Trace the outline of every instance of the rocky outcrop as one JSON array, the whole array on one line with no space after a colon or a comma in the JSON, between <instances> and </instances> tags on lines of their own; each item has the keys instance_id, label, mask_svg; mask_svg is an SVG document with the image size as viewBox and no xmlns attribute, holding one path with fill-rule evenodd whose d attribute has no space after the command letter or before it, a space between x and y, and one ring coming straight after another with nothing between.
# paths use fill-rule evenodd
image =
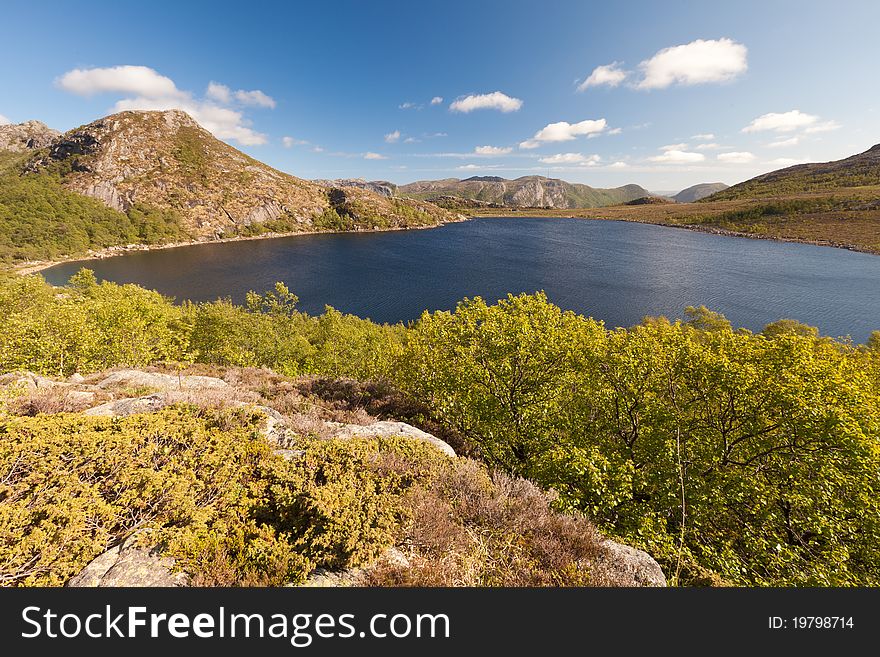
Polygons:
<instances>
[{"instance_id":1,"label":"rocky outcrop","mask_svg":"<svg viewBox=\"0 0 880 657\"><path fill-rule=\"evenodd\" d=\"M138 544L138 535L134 535L123 542L100 555L88 564L83 570L68 581L67 587L174 587L187 586L190 578L183 572L174 572L175 560L169 557L162 556L157 547L143 547Z\"/></svg>"},{"instance_id":2,"label":"rocky outcrop","mask_svg":"<svg viewBox=\"0 0 880 657\"><path fill-rule=\"evenodd\" d=\"M600 545L600 551L592 565L598 583L609 585L625 587L663 587L667 586L666 578L659 564L646 552L605 538Z\"/></svg>"},{"instance_id":3,"label":"rocky outcrop","mask_svg":"<svg viewBox=\"0 0 880 657\"><path fill-rule=\"evenodd\" d=\"M228 387L227 383L221 379L213 377L188 375L179 377L162 373L148 372L132 369L114 371L98 383L98 387L103 389L112 388L135 388L139 387L152 388L159 390L178 390L216 388L220 389Z\"/></svg>"},{"instance_id":4,"label":"rocky outcrop","mask_svg":"<svg viewBox=\"0 0 880 657\"><path fill-rule=\"evenodd\" d=\"M408 559L398 548L392 547L387 550L374 562L365 567L340 570L315 569L303 583L296 586L312 588L323 587L354 587L364 585L371 569L383 564L387 564L409 569L410 564Z\"/></svg>"},{"instance_id":5,"label":"rocky outcrop","mask_svg":"<svg viewBox=\"0 0 880 657\"><path fill-rule=\"evenodd\" d=\"M0 125L0 150L19 152L41 149L49 145L60 133L48 127L40 121L31 120L23 123L17 124Z\"/></svg>"},{"instance_id":6,"label":"rocky outcrop","mask_svg":"<svg viewBox=\"0 0 880 657\"><path fill-rule=\"evenodd\" d=\"M391 197L396 195L397 191L397 185L387 181L369 181L359 178L357 179L335 179L331 180L323 179L315 180L314 182L325 187L331 188L336 187L353 187L367 190L385 197Z\"/></svg>"},{"instance_id":7,"label":"rocky outcrop","mask_svg":"<svg viewBox=\"0 0 880 657\"><path fill-rule=\"evenodd\" d=\"M718 192L727 189L729 185L719 182L715 183L703 183L691 186L677 193L672 198L675 202L684 203L694 202Z\"/></svg>"},{"instance_id":8,"label":"rocky outcrop","mask_svg":"<svg viewBox=\"0 0 880 657\"><path fill-rule=\"evenodd\" d=\"M450 457L456 457L456 453L451 446L444 441L430 434L403 422L389 421L381 421L368 425L362 425L330 423L333 428L332 437L336 438L365 437L385 437L402 436L429 443Z\"/></svg>"},{"instance_id":9,"label":"rocky outcrop","mask_svg":"<svg viewBox=\"0 0 880 657\"><path fill-rule=\"evenodd\" d=\"M165 394L160 393L134 398L126 398L112 401L88 409L83 412L84 415L91 416L123 417L135 414L155 412L164 408L167 404L167 398Z\"/></svg>"}]
</instances>

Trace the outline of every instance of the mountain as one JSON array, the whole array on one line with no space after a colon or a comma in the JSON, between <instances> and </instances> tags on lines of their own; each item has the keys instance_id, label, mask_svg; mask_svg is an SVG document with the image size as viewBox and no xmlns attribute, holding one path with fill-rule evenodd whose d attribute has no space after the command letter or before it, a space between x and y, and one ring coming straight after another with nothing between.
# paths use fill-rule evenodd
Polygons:
<instances>
[{"instance_id":1,"label":"mountain","mask_svg":"<svg viewBox=\"0 0 880 657\"><path fill-rule=\"evenodd\" d=\"M751 198L764 198L784 196L801 193L836 191L847 188L880 185L880 143L864 152L841 160L819 163L800 164L764 174L738 184L711 196L712 201Z\"/></svg>"},{"instance_id":2,"label":"mountain","mask_svg":"<svg viewBox=\"0 0 880 657\"><path fill-rule=\"evenodd\" d=\"M688 203L696 201L728 188L728 185L720 182L714 183L703 183L691 186L679 192L672 197L673 200L680 203Z\"/></svg>"},{"instance_id":3,"label":"mountain","mask_svg":"<svg viewBox=\"0 0 880 657\"><path fill-rule=\"evenodd\" d=\"M609 189L594 188L589 186L541 176L526 176L511 180L495 176L475 176L463 180L452 178L437 180L420 181L400 186L399 195L412 198L428 199L440 196L449 196L513 207L574 208L599 207L622 203L650 195L648 191L637 185L630 185Z\"/></svg>"},{"instance_id":4,"label":"mountain","mask_svg":"<svg viewBox=\"0 0 880 657\"><path fill-rule=\"evenodd\" d=\"M327 187L286 174L258 161L214 137L183 111L122 111L59 135L36 122L2 127L0 138L7 149L0 151L0 261L75 255L91 249L131 243L150 244L186 239L203 240L264 233L399 228L432 225L459 219L460 215L417 200L390 198L357 187Z\"/></svg>"},{"instance_id":5,"label":"mountain","mask_svg":"<svg viewBox=\"0 0 880 657\"><path fill-rule=\"evenodd\" d=\"M19 124L0 125L0 150L19 152L43 148L59 135L58 131L49 128L41 122L32 120Z\"/></svg>"}]
</instances>

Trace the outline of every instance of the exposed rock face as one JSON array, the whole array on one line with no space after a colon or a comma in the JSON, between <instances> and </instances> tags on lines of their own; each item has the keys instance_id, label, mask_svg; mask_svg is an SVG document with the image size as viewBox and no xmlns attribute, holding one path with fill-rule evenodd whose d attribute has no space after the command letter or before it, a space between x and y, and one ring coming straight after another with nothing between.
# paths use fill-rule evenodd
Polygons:
<instances>
[{"instance_id":1,"label":"exposed rock face","mask_svg":"<svg viewBox=\"0 0 880 657\"><path fill-rule=\"evenodd\" d=\"M0 125L0 150L7 150L18 152L41 149L49 145L60 133L48 127L40 121L33 120L18 124Z\"/></svg>"},{"instance_id":2,"label":"exposed rock face","mask_svg":"<svg viewBox=\"0 0 880 657\"><path fill-rule=\"evenodd\" d=\"M607 580L609 585L628 587L663 587L667 586L666 578L659 564L646 552L605 538L601 545L602 550L596 559L594 564L599 580Z\"/></svg>"},{"instance_id":3,"label":"exposed rock face","mask_svg":"<svg viewBox=\"0 0 880 657\"><path fill-rule=\"evenodd\" d=\"M312 230L316 221L331 205L325 187L276 170L248 156L214 137L180 109L164 111L126 111L106 117L72 130L45 143L43 136L39 143L48 147L25 165L25 172L35 173L47 170L61 173L63 185L69 190L98 199L109 207L125 212L136 204L173 212L179 217L182 227L197 239L213 239L250 225L283 218L291 229ZM359 190L380 215L392 217L391 226L413 220L411 213L401 212L398 205L372 191L373 185L365 183ZM399 202L427 211L423 222L432 225L455 219L454 215L437 207L395 199ZM356 224L361 219L352 208L352 219Z\"/></svg>"},{"instance_id":4,"label":"exposed rock face","mask_svg":"<svg viewBox=\"0 0 880 657\"><path fill-rule=\"evenodd\" d=\"M27 390L45 389L54 387L62 384L44 376L24 371L26 372L11 372L0 376L0 386L7 387L20 387Z\"/></svg>"},{"instance_id":5,"label":"exposed rock face","mask_svg":"<svg viewBox=\"0 0 880 657\"><path fill-rule=\"evenodd\" d=\"M315 180L314 182L327 188L338 187L353 187L367 190L375 193L381 196L388 197L396 196L397 190L397 185L387 181L369 181L360 178L356 179L339 179L329 180L323 179Z\"/></svg>"},{"instance_id":6,"label":"exposed rock face","mask_svg":"<svg viewBox=\"0 0 880 657\"><path fill-rule=\"evenodd\" d=\"M380 421L369 425L339 424L334 426L332 437L337 438L360 437L381 437L402 436L429 443L451 457L456 457L456 453L451 446L444 441L430 434L403 422L387 421Z\"/></svg>"},{"instance_id":7,"label":"exposed rock face","mask_svg":"<svg viewBox=\"0 0 880 657\"><path fill-rule=\"evenodd\" d=\"M433 199L439 197L453 197L512 207L561 208L575 208L598 207L622 203L649 195L648 191L637 185L630 185L608 189L594 188L589 186L541 176L526 176L511 180L493 176L476 176L462 180L453 178L433 181L421 181L399 186L400 195L423 199Z\"/></svg>"},{"instance_id":8,"label":"exposed rock face","mask_svg":"<svg viewBox=\"0 0 880 657\"><path fill-rule=\"evenodd\" d=\"M97 557L67 583L67 587L174 587L187 586L190 578L184 573L173 571L175 563L171 557L162 557L157 548L140 547L135 545L136 537L132 536L119 545L105 552Z\"/></svg>"}]
</instances>

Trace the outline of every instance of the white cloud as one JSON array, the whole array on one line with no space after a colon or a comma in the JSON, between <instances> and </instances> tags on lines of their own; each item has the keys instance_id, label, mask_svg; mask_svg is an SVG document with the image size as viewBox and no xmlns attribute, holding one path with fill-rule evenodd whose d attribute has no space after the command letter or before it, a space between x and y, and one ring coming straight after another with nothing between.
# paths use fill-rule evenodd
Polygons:
<instances>
[{"instance_id":1,"label":"white cloud","mask_svg":"<svg viewBox=\"0 0 880 657\"><path fill-rule=\"evenodd\" d=\"M414 109L418 109L421 107L417 104L412 102L407 101L399 105L398 108L403 110Z\"/></svg>"},{"instance_id":2,"label":"white cloud","mask_svg":"<svg viewBox=\"0 0 880 657\"><path fill-rule=\"evenodd\" d=\"M252 90L250 91L240 90L235 91L235 97L241 104L270 108L275 108L276 104L275 100L260 90Z\"/></svg>"},{"instance_id":3,"label":"white cloud","mask_svg":"<svg viewBox=\"0 0 880 657\"><path fill-rule=\"evenodd\" d=\"M764 131L791 132L802 128L806 128L814 124L819 120L818 116L807 114L795 109L787 112L779 113L767 113L755 119L748 125L741 130L747 133Z\"/></svg>"},{"instance_id":4,"label":"white cloud","mask_svg":"<svg viewBox=\"0 0 880 657\"><path fill-rule=\"evenodd\" d=\"M400 130L394 130L394 131L384 135L384 141L389 144L398 142L401 136Z\"/></svg>"},{"instance_id":5,"label":"white cloud","mask_svg":"<svg viewBox=\"0 0 880 657\"><path fill-rule=\"evenodd\" d=\"M404 143L418 143L422 140L417 139L413 137L408 137L404 139Z\"/></svg>"},{"instance_id":6,"label":"white cloud","mask_svg":"<svg viewBox=\"0 0 880 657\"><path fill-rule=\"evenodd\" d=\"M784 157L782 158L777 158L769 162L769 164L781 167L786 167L809 162L810 161L805 159L789 158Z\"/></svg>"},{"instance_id":7,"label":"white cloud","mask_svg":"<svg viewBox=\"0 0 880 657\"><path fill-rule=\"evenodd\" d=\"M447 133L443 132L435 132L433 133L426 133L424 136L427 138L434 138L447 137L448 135Z\"/></svg>"},{"instance_id":8,"label":"white cloud","mask_svg":"<svg viewBox=\"0 0 880 657\"><path fill-rule=\"evenodd\" d=\"M389 159L385 156L374 152L366 152L363 156L364 159L369 160L384 160Z\"/></svg>"},{"instance_id":9,"label":"white cloud","mask_svg":"<svg viewBox=\"0 0 880 657\"><path fill-rule=\"evenodd\" d=\"M690 152L672 149L666 151L660 155L648 158L648 161L662 163L694 163L704 161L705 157L702 153Z\"/></svg>"},{"instance_id":10,"label":"white cloud","mask_svg":"<svg viewBox=\"0 0 880 657\"><path fill-rule=\"evenodd\" d=\"M126 65L106 68L74 69L66 73L56 80L56 84L61 88L76 95L89 96L100 93L115 92L133 94L146 97L180 97L186 95L176 88L175 83L169 78L161 75L153 69L143 66Z\"/></svg>"},{"instance_id":11,"label":"white cloud","mask_svg":"<svg viewBox=\"0 0 880 657\"><path fill-rule=\"evenodd\" d=\"M619 169L628 167L627 163L622 161L616 161L608 166L610 167L608 168L614 168Z\"/></svg>"},{"instance_id":12,"label":"white cloud","mask_svg":"<svg viewBox=\"0 0 880 657\"><path fill-rule=\"evenodd\" d=\"M437 105L442 103L443 101L443 97L438 96L434 96L430 101L430 105Z\"/></svg>"},{"instance_id":13,"label":"white cloud","mask_svg":"<svg viewBox=\"0 0 880 657\"><path fill-rule=\"evenodd\" d=\"M454 112L468 113L475 110L488 109L492 109L507 113L513 112L519 110L523 104L522 100L507 95L499 91L486 94L470 95L458 99L450 104L450 110Z\"/></svg>"},{"instance_id":14,"label":"white cloud","mask_svg":"<svg viewBox=\"0 0 880 657\"><path fill-rule=\"evenodd\" d=\"M590 166L594 166L598 164L600 160L599 156L594 154L588 156L578 153L562 153L542 158L538 161L545 164L574 164Z\"/></svg>"},{"instance_id":15,"label":"white cloud","mask_svg":"<svg viewBox=\"0 0 880 657\"><path fill-rule=\"evenodd\" d=\"M489 169L498 168L499 165L488 165L474 164L472 163L470 164L461 165L456 167L457 170L465 170L469 171L476 170L482 170Z\"/></svg>"},{"instance_id":16,"label":"white cloud","mask_svg":"<svg viewBox=\"0 0 880 657\"><path fill-rule=\"evenodd\" d=\"M689 146L685 143L677 143L675 144L671 144L665 145L660 147L660 150L664 151L677 150L684 150Z\"/></svg>"},{"instance_id":17,"label":"white cloud","mask_svg":"<svg viewBox=\"0 0 880 657\"><path fill-rule=\"evenodd\" d=\"M767 144L768 147L773 148L783 148L788 147L795 146L799 143L800 139L798 136L794 136L786 139L781 139Z\"/></svg>"},{"instance_id":18,"label":"white cloud","mask_svg":"<svg viewBox=\"0 0 880 657\"><path fill-rule=\"evenodd\" d=\"M622 133L623 129L619 127L608 130L606 134L609 135L617 135Z\"/></svg>"},{"instance_id":19,"label":"white cloud","mask_svg":"<svg viewBox=\"0 0 880 657\"><path fill-rule=\"evenodd\" d=\"M479 146L474 149L474 154L484 156L497 156L509 154L513 149L509 147L498 147L486 145L487 146Z\"/></svg>"},{"instance_id":20,"label":"white cloud","mask_svg":"<svg viewBox=\"0 0 880 657\"><path fill-rule=\"evenodd\" d=\"M810 126L804 132L810 134L837 130L842 127L840 124L833 120L829 120Z\"/></svg>"},{"instance_id":21,"label":"white cloud","mask_svg":"<svg viewBox=\"0 0 880 657\"><path fill-rule=\"evenodd\" d=\"M310 143L305 140L301 140L290 136L284 136L282 139L282 143L285 148L289 148L300 145L307 145Z\"/></svg>"},{"instance_id":22,"label":"white cloud","mask_svg":"<svg viewBox=\"0 0 880 657\"><path fill-rule=\"evenodd\" d=\"M312 151L312 152L316 153L320 153L324 152L324 148L320 146L313 146Z\"/></svg>"},{"instance_id":23,"label":"white cloud","mask_svg":"<svg viewBox=\"0 0 880 657\"><path fill-rule=\"evenodd\" d=\"M66 73L56 80L56 84L64 90L83 96L114 92L128 96L117 101L113 107L113 111L136 110L163 110L177 109L187 112L206 129L220 139L236 141L244 145L259 145L267 142L267 136L251 128L251 123L240 110L228 106L234 98L240 103L270 107L274 107L275 101L261 91L242 91L232 92L227 86L214 82L210 83L203 98L197 98L189 92L178 89L172 80L147 67L126 65L106 68L75 69Z\"/></svg>"},{"instance_id":24,"label":"white cloud","mask_svg":"<svg viewBox=\"0 0 880 657\"><path fill-rule=\"evenodd\" d=\"M520 143L520 148L525 149L537 148L542 142L556 142L569 141L575 139L579 136L597 134L605 130L607 126L605 118L596 120L586 120L573 124L563 121L549 124L537 132L532 139Z\"/></svg>"},{"instance_id":25,"label":"white cloud","mask_svg":"<svg viewBox=\"0 0 880 657\"><path fill-rule=\"evenodd\" d=\"M699 134L692 135L692 139L698 141L712 141L716 136L712 133L701 133Z\"/></svg>"},{"instance_id":26,"label":"white cloud","mask_svg":"<svg viewBox=\"0 0 880 657\"><path fill-rule=\"evenodd\" d=\"M717 160L726 163L745 164L755 160L755 156L749 152L729 152L717 155Z\"/></svg>"},{"instance_id":27,"label":"white cloud","mask_svg":"<svg viewBox=\"0 0 880 657\"><path fill-rule=\"evenodd\" d=\"M694 150L715 150L723 148L720 144L713 142L705 143L698 144L694 146Z\"/></svg>"},{"instance_id":28,"label":"white cloud","mask_svg":"<svg viewBox=\"0 0 880 657\"><path fill-rule=\"evenodd\" d=\"M11 123L11 122L8 118L3 115L0 115L0 125L6 125Z\"/></svg>"},{"instance_id":29,"label":"white cloud","mask_svg":"<svg viewBox=\"0 0 880 657\"><path fill-rule=\"evenodd\" d=\"M707 40L699 39L687 44L670 47L659 51L653 57L640 63L639 67L643 75L636 87L640 89L666 88L674 84L685 85L693 85L714 82L721 82L733 79L747 70L747 47L728 38L716 40Z\"/></svg>"},{"instance_id":30,"label":"white cloud","mask_svg":"<svg viewBox=\"0 0 880 657\"><path fill-rule=\"evenodd\" d=\"M613 62L613 63L596 67L592 72L578 87L578 91L585 91L588 87L603 86L616 87L626 79L628 72L622 69L620 62Z\"/></svg>"}]
</instances>

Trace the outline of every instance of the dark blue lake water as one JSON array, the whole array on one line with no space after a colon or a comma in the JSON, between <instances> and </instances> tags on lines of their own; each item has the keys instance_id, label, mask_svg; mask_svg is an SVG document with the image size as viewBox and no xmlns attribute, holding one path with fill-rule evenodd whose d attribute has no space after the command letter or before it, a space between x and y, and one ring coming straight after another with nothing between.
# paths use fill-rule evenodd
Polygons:
<instances>
[{"instance_id":1,"label":"dark blue lake water","mask_svg":"<svg viewBox=\"0 0 880 657\"><path fill-rule=\"evenodd\" d=\"M609 326L630 326L649 314L680 317L685 306L703 304L726 315L735 325L755 330L776 319L791 318L819 327L823 335L849 335L860 342L880 326L880 257L825 247L718 236L684 230L625 222L519 217L515 218L483 218L430 230L352 234L333 234L209 244L145 252L82 263L66 263L43 272L48 281L59 285L84 265L94 270L99 279L136 283L179 299L210 300L227 296L240 303L248 290L264 291L282 280L300 297L302 310L318 314L327 303L342 311L384 322L416 319L423 310L452 309L462 297L479 295L492 302L511 293L543 291L559 306L604 320Z\"/></svg>"}]
</instances>

